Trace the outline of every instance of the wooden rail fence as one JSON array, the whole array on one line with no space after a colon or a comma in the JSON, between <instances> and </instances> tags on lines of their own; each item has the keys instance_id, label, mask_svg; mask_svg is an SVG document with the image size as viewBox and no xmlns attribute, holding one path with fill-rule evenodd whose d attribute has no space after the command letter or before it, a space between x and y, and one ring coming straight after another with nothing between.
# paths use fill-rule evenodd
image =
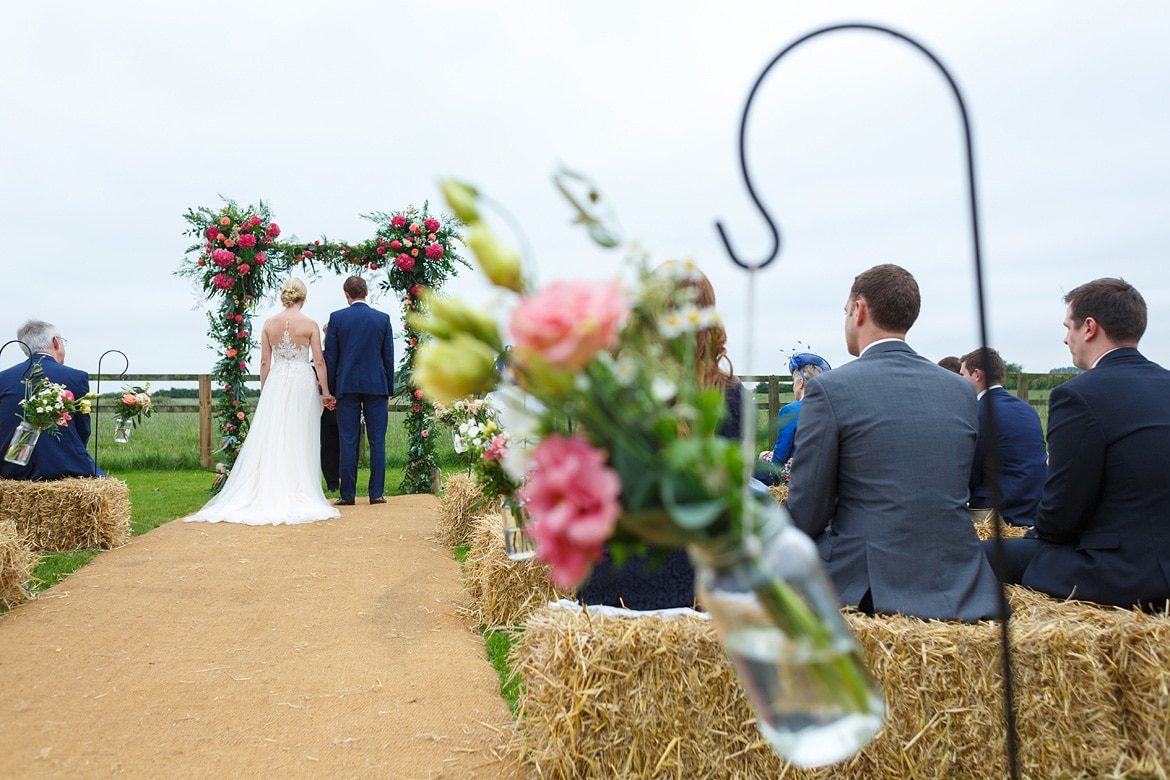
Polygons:
<instances>
[{"instance_id":1,"label":"wooden rail fence","mask_svg":"<svg viewBox=\"0 0 1170 780\"><path fill-rule=\"evenodd\" d=\"M193 410L192 404L154 404L158 413L195 412L199 414L199 448L201 465L206 468L213 467L213 404L210 374L90 374L91 390L109 393L120 389L120 384L113 390L102 387L102 383L126 383L197 382L197 404ZM750 391L762 383L767 386L766 393L757 393L756 409L767 411L769 420L775 420L781 407L781 394L790 394L792 390L792 377L785 375L747 375L739 377ZM1046 400L1030 398L1029 383L1044 378L1066 380L1074 375L1015 373L1016 395L1035 406L1046 406ZM411 406L404 399L390 404L390 411L405 412ZM254 374L244 377L247 382L259 383L259 376Z\"/></svg>"}]
</instances>

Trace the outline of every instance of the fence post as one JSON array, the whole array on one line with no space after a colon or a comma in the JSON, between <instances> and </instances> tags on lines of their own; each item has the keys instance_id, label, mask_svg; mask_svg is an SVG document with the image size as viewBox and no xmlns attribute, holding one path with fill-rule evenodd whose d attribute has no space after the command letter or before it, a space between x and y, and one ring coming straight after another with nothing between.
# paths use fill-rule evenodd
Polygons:
<instances>
[{"instance_id":1,"label":"fence post","mask_svg":"<svg viewBox=\"0 0 1170 780\"><path fill-rule=\"evenodd\" d=\"M212 400L210 376L206 374L199 374L198 379L199 438L199 458L202 468L209 468L213 467L212 452Z\"/></svg>"},{"instance_id":2,"label":"fence post","mask_svg":"<svg viewBox=\"0 0 1170 780\"><path fill-rule=\"evenodd\" d=\"M1017 397L1028 402L1029 398L1029 394L1028 375L1021 373L1017 375Z\"/></svg>"},{"instance_id":3,"label":"fence post","mask_svg":"<svg viewBox=\"0 0 1170 780\"><path fill-rule=\"evenodd\" d=\"M777 419L779 408L779 386L778 376L770 375L768 385L768 417L767 424L771 425L773 421Z\"/></svg>"}]
</instances>

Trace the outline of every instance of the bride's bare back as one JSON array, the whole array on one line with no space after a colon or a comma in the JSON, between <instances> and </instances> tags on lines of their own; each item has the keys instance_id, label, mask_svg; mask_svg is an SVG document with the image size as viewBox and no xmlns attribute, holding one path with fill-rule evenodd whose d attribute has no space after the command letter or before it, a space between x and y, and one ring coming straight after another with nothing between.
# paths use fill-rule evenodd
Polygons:
<instances>
[{"instance_id":1,"label":"bride's bare back","mask_svg":"<svg viewBox=\"0 0 1170 780\"><path fill-rule=\"evenodd\" d=\"M261 348L261 391L271 366L273 349L281 345L287 331L290 344L295 349L304 349L307 345L314 366L323 397L329 398L327 373L323 356L319 326L316 321L303 314L300 309L300 301L288 306L281 312L267 319L262 327Z\"/></svg>"}]
</instances>

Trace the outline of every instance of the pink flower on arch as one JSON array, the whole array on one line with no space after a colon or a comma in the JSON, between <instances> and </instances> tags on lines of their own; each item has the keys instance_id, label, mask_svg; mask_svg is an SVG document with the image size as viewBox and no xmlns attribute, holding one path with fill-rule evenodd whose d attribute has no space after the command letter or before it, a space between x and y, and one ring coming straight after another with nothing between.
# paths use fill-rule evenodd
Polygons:
<instances>
[{"instance_id":1,"label":"pink flower on arch","mask_svg":"<svg viewBox=\"0 0 1170 780\"><path fill-rule=\"evenodd\" d=\"M234 281L230 276L223 274L216 274L213 280L213 285L220 290L230 290L234 285Z\"/></svg>"},{"instance_id":2,"label":"pink flower on arch","mask_svg":"<svg viewBox=\"0 0 1170 780\"><path fill-rule=\"evenodd\" d=\"M622 323L629 310L629 305L617 284L579 283L556 283L523 299L513 312L511 329L515 342L515 355L522 363L526 356L535 356L555 366L572 371L585 367L598 351L610 349L616 345Z\"/></svg>"},{"instance_id":3,"label":"pink flower on arch","mask_svg":"<svg viewBox=\"0 0 1170 780\"><path fill-rule=\"evenodd\" d=\"M444 251L442 246L436 243L425 246L425 255L427 259L434 260L440 259L442 256Z\"/></svg>"},{"instance_id":4,"label":"pink flower on arch","mask_svg":"<svg viewBox=\"0 0 1170 780\"><path fill-rule=\"evenodd\" d=\"M247 233L240 236L238 244L241 248L250 248L255 246L257 242L256 236L249 233Z\"/></svg>"},{"instance_id":5,"label":"pink flower on arch","mask_svg":"<svg viewBox=\"0 0 1170 780\"><path fill-rule=\"evenodd\" d=\"M206 229L204 234L208 241L215 241L220 234L220 230L218 226L211 226Z\"/></svg>"},{"instance_id":6,"label":"pink flower on arch","mask_svg":"<svg viewBox=\"0 0 1170 780\"><path fill-rule=\"evenodd\" d=\"M226 268L234 263L237 257L232 252L221 249L217 249L212 252L211 257L212 261L218 266Z\"/></svg>"},{"instance_id":7,"label":"pink flower on arch","mask_svg":"<svg viewBox=\"0 0 1170 780\"><path fill-rule=\"evenodd\" d=\"M605 465L605 454L580 437L550 434L532 452L528 481L519 493L532 519L527 528L537 543L537 557L551 565L551 578L561 587L572 588L585 579L591 565L601 557L603 543L611 536L622 509L619 501L621 482L617 472Z\"/></svg>"},{"instance_id":8,"label":"pink flower on arch","mask_svg":"<svg viewBox=\"0 0 1170 780\"><path fill-rule=\"evenodd\" d=\"M424 220L424 225L429 233L434 233L439 230L440 224L438 220L432 218Z\"/></svg>"},{"instance_id":9,"label":"pink flower on arch","mask_svg":"<svg viewBox=\"0 0 1170 780\"><path fill-rule=\"evenodd\" d=\"M401 215L397 215L392 218L390 223L392 227L401 228L405 226L406 222L405 218Z\"/></svg>"},{"instance_id":10,"label":"pink flower on arch","mask_svg":"<svg viewBox=\"0 0 1170 780\"><path fill-rule=\"evenodd\" d=\"M270 223L267 228L266 233L267 238L275 238L279 236L281 232L279 226L275 223Z\"/></svg>"},{"instance_id":11,"label":"pink flower on arch","mask_svg":"<svg viewBox=\"0 0 1170 780\"><path fill-rule=\"evenodd\" d=\"M396 266L401 270L405 272L409 272L414 269L415 262L413 258L406 254L399 254L395 261Z\"/></svg>"},{"instance_id":12,"label":"pink flower on arch","mask_svg":"<svg viewBox=\"0 0 1170 780\"><path fill-rule=\"evenodd\" d=\"M255 256L255 263L257 266L262 265L268 260L264 252L257 252Z\"/></svg>"}]
</instances>

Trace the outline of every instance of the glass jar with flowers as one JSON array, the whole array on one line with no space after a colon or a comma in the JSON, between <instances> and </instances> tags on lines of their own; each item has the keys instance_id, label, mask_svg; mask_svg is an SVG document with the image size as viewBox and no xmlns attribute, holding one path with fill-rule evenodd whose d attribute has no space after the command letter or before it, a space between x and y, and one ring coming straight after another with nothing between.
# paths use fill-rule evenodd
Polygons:
<instances>
[{"instance_id":1,"label":"glass jar with flowers","mask_svg":"<svg viewBox=\"0 0 1170 780\"><path fill-rule=\"evenodd\" d=\"M137 426L140 420L152 416L154 409L149 393L150 386L148 382L144 387L136 386L127 386L123 388L121 397L117 401L115 421L114 442L124 444L129 442L133 428Z\"/></svg>"},{"instance_id":2,"label":"glass jar with flowers","mask_svg":"<svg viewBox=\"0 0 1170 780\"><path fill-rule=\"evenodd\" d=\"M42 433L47 432L56 438L60 437L60 428L67 427L75 414L90 414L90 398L95 397L92 393L78 400L64 385L49 381L39 361L30 364L28 376L24 379L25 397L20 404L20 421L5 450L5 460L20 466L27 465Z\"/></svg>"},{"instance_id":3,"label":"glass jar with flowers","mask_svg":"<svg viewBox=\"0 0 1170 780\"><path fill-rule=\"evenodd\" d=\"M431 336L418 350L414 379L427 396L446 403L505 384L511 394L529 399L503 428L521 440L509 448L520 500L530 516L527 530L536 542L536 557L550 564L550 576L563 588L579 585L602 555L602 544L686 548L696 564L699 602L710 613L766 737L780 754L798 766L820 766L855 754L882 727L885 699L848 627L810 539L792 525L778 503L751 488L751 445L718 435L730 410L723 391L699 380L701 332L720 325L717 312L699 300L693 263L672 263L650 271L644 255L633 256L634 282L561 282L534 290L524 277L518 255L483 224L474 188L450 180L442 185L449 204L468 225L468 242L490 281L519 295L508 325L514 345L503 353L499 329L490 313L449 299L433 299L411 318L415 329ZM585 205L573 201L590 233L612 243L614 234L591 217L592 191Z\"/></svg>"}]
</instances>

